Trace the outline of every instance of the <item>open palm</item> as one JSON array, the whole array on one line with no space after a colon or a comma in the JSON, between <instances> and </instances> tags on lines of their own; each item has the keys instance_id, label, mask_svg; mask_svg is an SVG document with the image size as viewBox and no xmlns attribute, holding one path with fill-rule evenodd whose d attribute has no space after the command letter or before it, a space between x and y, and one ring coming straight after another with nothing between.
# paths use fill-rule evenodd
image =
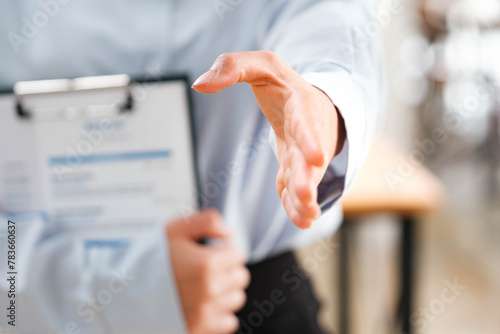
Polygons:
<instances>
[{"instance_id":1,"label":"open palm","mask_svg":"<svg viewBox=\"0 0 500 334\"><path fill-rule=\"evenodd\" d=\"M272 52L266 51L225 53L217 58L212 67L194 83L193 88L202 93L215 93L238 82L246 82L250 84L259 106L271 125L276 135L278 157L280 166L276 179L276 187L288 215L294 224L301 228L308 228L314 219L318 217L321 211L317 202L317 188L331 160L340 150L345 138L345 131L342 119L333 103L326 94L306 81Z\"/></svg>"}]
</instances>

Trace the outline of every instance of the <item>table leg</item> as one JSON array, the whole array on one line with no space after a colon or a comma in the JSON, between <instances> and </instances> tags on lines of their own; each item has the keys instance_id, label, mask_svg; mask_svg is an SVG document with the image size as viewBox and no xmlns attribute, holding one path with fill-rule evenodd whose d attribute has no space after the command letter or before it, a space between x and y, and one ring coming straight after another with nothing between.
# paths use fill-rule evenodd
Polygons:
<instances>
[{"instance_id":1,"label":"table leg","mask_svg":"<svg viewBox=\"0 0 500 334\"><path fill-rule=\"evenodd\" d=\"M413 218L409 217L404 217L401 221L402 225L401 250L401 297L401 305L402 333L407 334L411 334L412 330L410 321L410 317L412 313L413 299L413 286L415 271L414 265L415 237L415 223Z\"/></svg>"},{"instance_id":2,"label":"table leg","mask_svg":"<svg viewBox=\"0 0 500 334\"><path fill-rule=\"evenodd\" d=\"M344 221L341 226L339 232L340 241L339 252L339 287L338 291L339 295L339 320L339 334L349 334L350 316L350 307L349 300L350 302L349 289L349 246L348 242L349 236L349 230L352 225L352 222Z\"/></svg>"}]
</instances>

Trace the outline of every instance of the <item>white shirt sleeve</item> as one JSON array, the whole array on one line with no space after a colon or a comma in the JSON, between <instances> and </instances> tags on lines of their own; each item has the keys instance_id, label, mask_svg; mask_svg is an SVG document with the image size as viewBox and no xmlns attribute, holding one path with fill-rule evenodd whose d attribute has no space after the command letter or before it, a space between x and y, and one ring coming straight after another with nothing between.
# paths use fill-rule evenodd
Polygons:
<instances>
[{"instance_id":1,"label":"white shirt sleeve","mask_svg":"<svg viewBox=\"0 0 500 334\"><path fill-rule=\"evenodd\" d=\"M7 267L7 219L16 222L16 270L17 274L15 286L16 317L15 328L23 333L132 333L187 333L176 289L175 282L170 264L169 248L163 227L157 227L131 238L118 240L96 241L60 234L52 234L43 215L30 213L10 216L0 214L0 266L4 275ZM10 301L6 296L11 287L9 282L2 278L0 282L0 307L5 311ZM6 323L11 320L3 315L0 321L1 327L15 329Z\"/></svg>"},{"instance_id":2,"label":"white shirt sleeve","mask_svg":"<svg viewBox=\"0 0 500 334\"><path fill-rule=\"evenodd\" d=\"M345 192L363 163L372 140L377 131L383 93L381 50L378 34L369 36L364 33L369 23L378 23L365 1L356 0L346 1L334 0L328 1L296 0L294 1L273 1L262 20L261 31L261 48L273 51L307 81L327 94L338 109L344 119L347 133L347 141L343 151L334 158L318 190L318 200L323 209L328 208ZM270 138L271 146L275 148L275 138L272 132Z\"/></svg>"}]
</instances>

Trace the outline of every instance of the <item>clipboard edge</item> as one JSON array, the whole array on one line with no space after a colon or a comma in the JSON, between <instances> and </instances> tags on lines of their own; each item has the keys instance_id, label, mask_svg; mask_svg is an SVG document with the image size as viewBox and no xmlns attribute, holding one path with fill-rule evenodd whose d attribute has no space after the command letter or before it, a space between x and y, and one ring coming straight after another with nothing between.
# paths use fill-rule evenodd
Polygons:
<instances>
[{"instance_id":1,"label":"clipboard edge","mask_svg":"<svg viewBox=\"0 0 500 334\"><path fill-rule=\"evenodd\" d=\"M133 76L129 75L132 83L146 84L149 83L163 83L173 81L182 81L185 83L186 91L185 90L189 116L189 124L191 132L191 141L193 165L193 170L195 182L196 202L197 209L202 209L201 184L198 156L198 150L196 130L194 116L194 101L191 88L189 76L187 73L171 73L173 74L168 74L156 76ZM0 87L0 97L6 95L10 95L14 94L14 85L10 87Z\"/></svg>"}]
</instances>

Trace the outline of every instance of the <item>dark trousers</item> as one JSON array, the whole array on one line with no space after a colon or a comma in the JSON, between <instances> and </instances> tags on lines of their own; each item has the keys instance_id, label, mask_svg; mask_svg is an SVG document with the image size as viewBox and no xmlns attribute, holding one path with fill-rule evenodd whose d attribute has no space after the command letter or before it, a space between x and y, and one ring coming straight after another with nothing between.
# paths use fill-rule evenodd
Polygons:
<instances>
[{"instance_id":1,"label":"dark trousers","mask_svg":"<svg viewBox=\"0 0 500 334\"><path fill-rule=\"evenodd\" d=\"M274 334L278 333L305 334L324 334L317 321L317 315L319 307L319 303L314 295L309 278L299 267L292 252L288 252L276 257L248 266L251 273L251 283L247 290L247 303L237 315L240 321L240 327L237 334Z\"/></svg>"}]
</instances>

